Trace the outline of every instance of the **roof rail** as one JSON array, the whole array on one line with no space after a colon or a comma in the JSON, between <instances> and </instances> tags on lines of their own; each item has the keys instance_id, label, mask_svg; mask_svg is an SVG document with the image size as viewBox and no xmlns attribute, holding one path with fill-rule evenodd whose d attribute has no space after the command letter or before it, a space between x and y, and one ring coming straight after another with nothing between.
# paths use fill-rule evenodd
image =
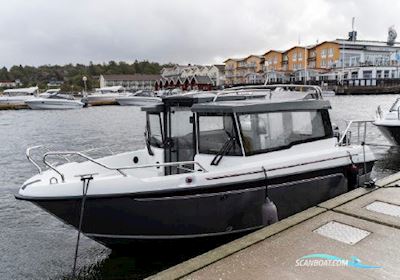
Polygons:
<instances>
[{"instance_id":1,"label":"roof rail","mask_svg":"<svg viewBox=\"0 0 400 280\"><path fill-rule=\"evenodd\" d=\"M313 98L318 99L323 99L322 93L322 89L318 86L312 85L287 84L277 84L267 85L257 85L241 86L224 89L223 91L218 92L213 101L214 103L220 95L226 94L230 94L234 93L239 94L243 93L262 92L268 91L270 95L270 98L272 98L273 90L280 88L287 91L294 90L298 90L305 91L310 90L315 91L315 95L313 95Z\"/></svg>"}]
</instances>

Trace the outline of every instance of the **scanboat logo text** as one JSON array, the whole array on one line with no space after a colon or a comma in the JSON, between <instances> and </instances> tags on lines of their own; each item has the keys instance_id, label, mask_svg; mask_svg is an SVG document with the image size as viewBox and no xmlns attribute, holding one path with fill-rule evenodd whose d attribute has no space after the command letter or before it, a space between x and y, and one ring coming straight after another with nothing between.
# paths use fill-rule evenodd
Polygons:
<instances>
[{"instance_id":1,"label":"scanboat logo text","mask_svg":"<svg viewBox=\"0 0 400 280\"><path fill-rule=\"evenodd\" d=\"M350 260L344 259L333 255L323 254L309 254L311 255L306 255L296 260L296 266L309 267L340 267L347 266L364 269L374 269L381 268L381 266L376 266L363 264L359 258L353 256Z\"/></svg>"}]
</instances>

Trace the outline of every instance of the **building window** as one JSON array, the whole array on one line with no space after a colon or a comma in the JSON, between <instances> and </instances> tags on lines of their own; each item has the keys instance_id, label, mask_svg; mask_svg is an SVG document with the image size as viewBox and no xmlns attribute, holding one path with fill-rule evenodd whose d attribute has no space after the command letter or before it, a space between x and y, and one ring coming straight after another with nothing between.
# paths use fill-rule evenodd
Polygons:
<instances>
[{"instance_id":1,"label":"building window","mask_svg":"<svg viewBox=\"0 0 400 280\"><path fill-rule=\"evenodd\" d=\"M321 62L321 67L325 68L327 65L326 61L324 58Z\"/></svg>"},{"instance_id":2,"label":"building window","mask_svg":"<svg viewBox=\"0 0 400 280\"><path fill-rule=\"evenodd\" d=\"M353 79L357 79L358 77L358 72L352 72L351 75L352 80Z\"/></svg>"},{"instance_id":3,"label":"building window","mask_svg":"<svg viewBox=\"0 0 400 280\"><path fill-rule=\"evenodd\" d=\"M382 71L381 70L377 70L376 75L376 77L377 79L382 78Z\"/></svg>"},{"instance_id":4,"label":"building window","mask_svg":"<svg viewBox=\"0 0 400 280\"><path fill-rule=\"evenodd\" d=\"M293 61L297 61L297 53L293 53L292 59Z\"/></svg>"},{"instance_id":5,"label":"building window","mask_svg":"<svg viewBox=\"0 0 400 280\"><path fill-rule=\"evenodd\" d=\"M331 57L333 56L333 48L329 48L328 51L328 56Z\"/></svg>"},{"instance_id":6,"label":"building window","mask_svg":"<svg viewBox=\"0 0 400 280\"><path fill-rule=\"evenodd\" d=\"M389 70L385 70L384 73L384 78L389 78Z\"/></svg>"},{"instance_id":7,"label":"building window","mask_svg":"<svg viewBox=\"0 0 400 280\"><path fill-rule=\"evenodd\" d=\"M371 79L372 77L372 71L370 70L366 71L363 71L363 78L366 79Z\"/></svg>"},{"instance_id":8,"label":"building window","mask_svg":"<svg viewBox=\"0 0 400 280\"><path fill-rule=\"evenodd\" d=\"M302 54L300 51L298 54L298 61L302 61Z\"/></svg>"},{"instance_id":9,"label":"building window","mask_svg":"<svg viewBox=\"0 0 400 280\"><path fill-rule=\"evenodd\" d=\"M326 56L327 49L326 51L326 49L322 49L321 53L321 57L325 58Z\"/></svg>"}]
</instances>

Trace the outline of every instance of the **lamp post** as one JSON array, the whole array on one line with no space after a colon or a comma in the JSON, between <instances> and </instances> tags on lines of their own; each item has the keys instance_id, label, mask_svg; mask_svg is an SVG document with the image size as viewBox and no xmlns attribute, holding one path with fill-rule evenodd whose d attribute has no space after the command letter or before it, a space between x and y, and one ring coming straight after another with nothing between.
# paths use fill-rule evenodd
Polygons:
<instances>
[{"instance_id":1,"label":"lamp post","mask_svg":"<svg viewBox=\"0 0 400 280\"><path fill-rule=\"evenodd\" d=\"M87 94L87 78L88 77L84 76L83 75L82 80L84 84L84 96L88 95Z\"/></svg>"}]
</instances>

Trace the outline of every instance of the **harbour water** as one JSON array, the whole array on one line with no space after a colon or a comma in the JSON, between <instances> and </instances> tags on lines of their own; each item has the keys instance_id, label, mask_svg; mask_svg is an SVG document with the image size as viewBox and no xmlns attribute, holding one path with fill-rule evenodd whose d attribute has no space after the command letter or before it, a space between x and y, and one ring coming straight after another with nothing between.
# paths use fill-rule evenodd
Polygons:
<instances>
[{"instance_id":1,"label":"harbour water","mask_svg":"<svg viewBox=\"0 0 400 280\"><path fill-rule=\"evenodd\" d=\"M86 150L96 147L107 147L116 153L143 147L144 116L139 107L105 106L69 111L33 111L29 110L9 111L0 111L0 279L68 279L71 272L77 232L30 203L15 200L13 195L23 181L35 174L36 170L25 158L25 149L30 146L45 145L53 150ZM178 250L164 251L151 250L140 255L118 255L89 239L83 238L81 242L78 264L81 275L88 279L140 279L188 258L197 252L196 250L182 254ZM339 96L327 98L332 103L331 118L343 131L345 127L344 120L355 119L373 119L377 105L382 105L382 109L387 109L395 99L395 95L386 95L374 96ZM386 176L400 170L400 150L396 148L376 147L376 153L382 158L375 164L373 176L379 178ZM387 143L375 127L369 126L367 142L380 143ZM108 153L104 150L95 153Z\"/></svg>"}]
</instances>

